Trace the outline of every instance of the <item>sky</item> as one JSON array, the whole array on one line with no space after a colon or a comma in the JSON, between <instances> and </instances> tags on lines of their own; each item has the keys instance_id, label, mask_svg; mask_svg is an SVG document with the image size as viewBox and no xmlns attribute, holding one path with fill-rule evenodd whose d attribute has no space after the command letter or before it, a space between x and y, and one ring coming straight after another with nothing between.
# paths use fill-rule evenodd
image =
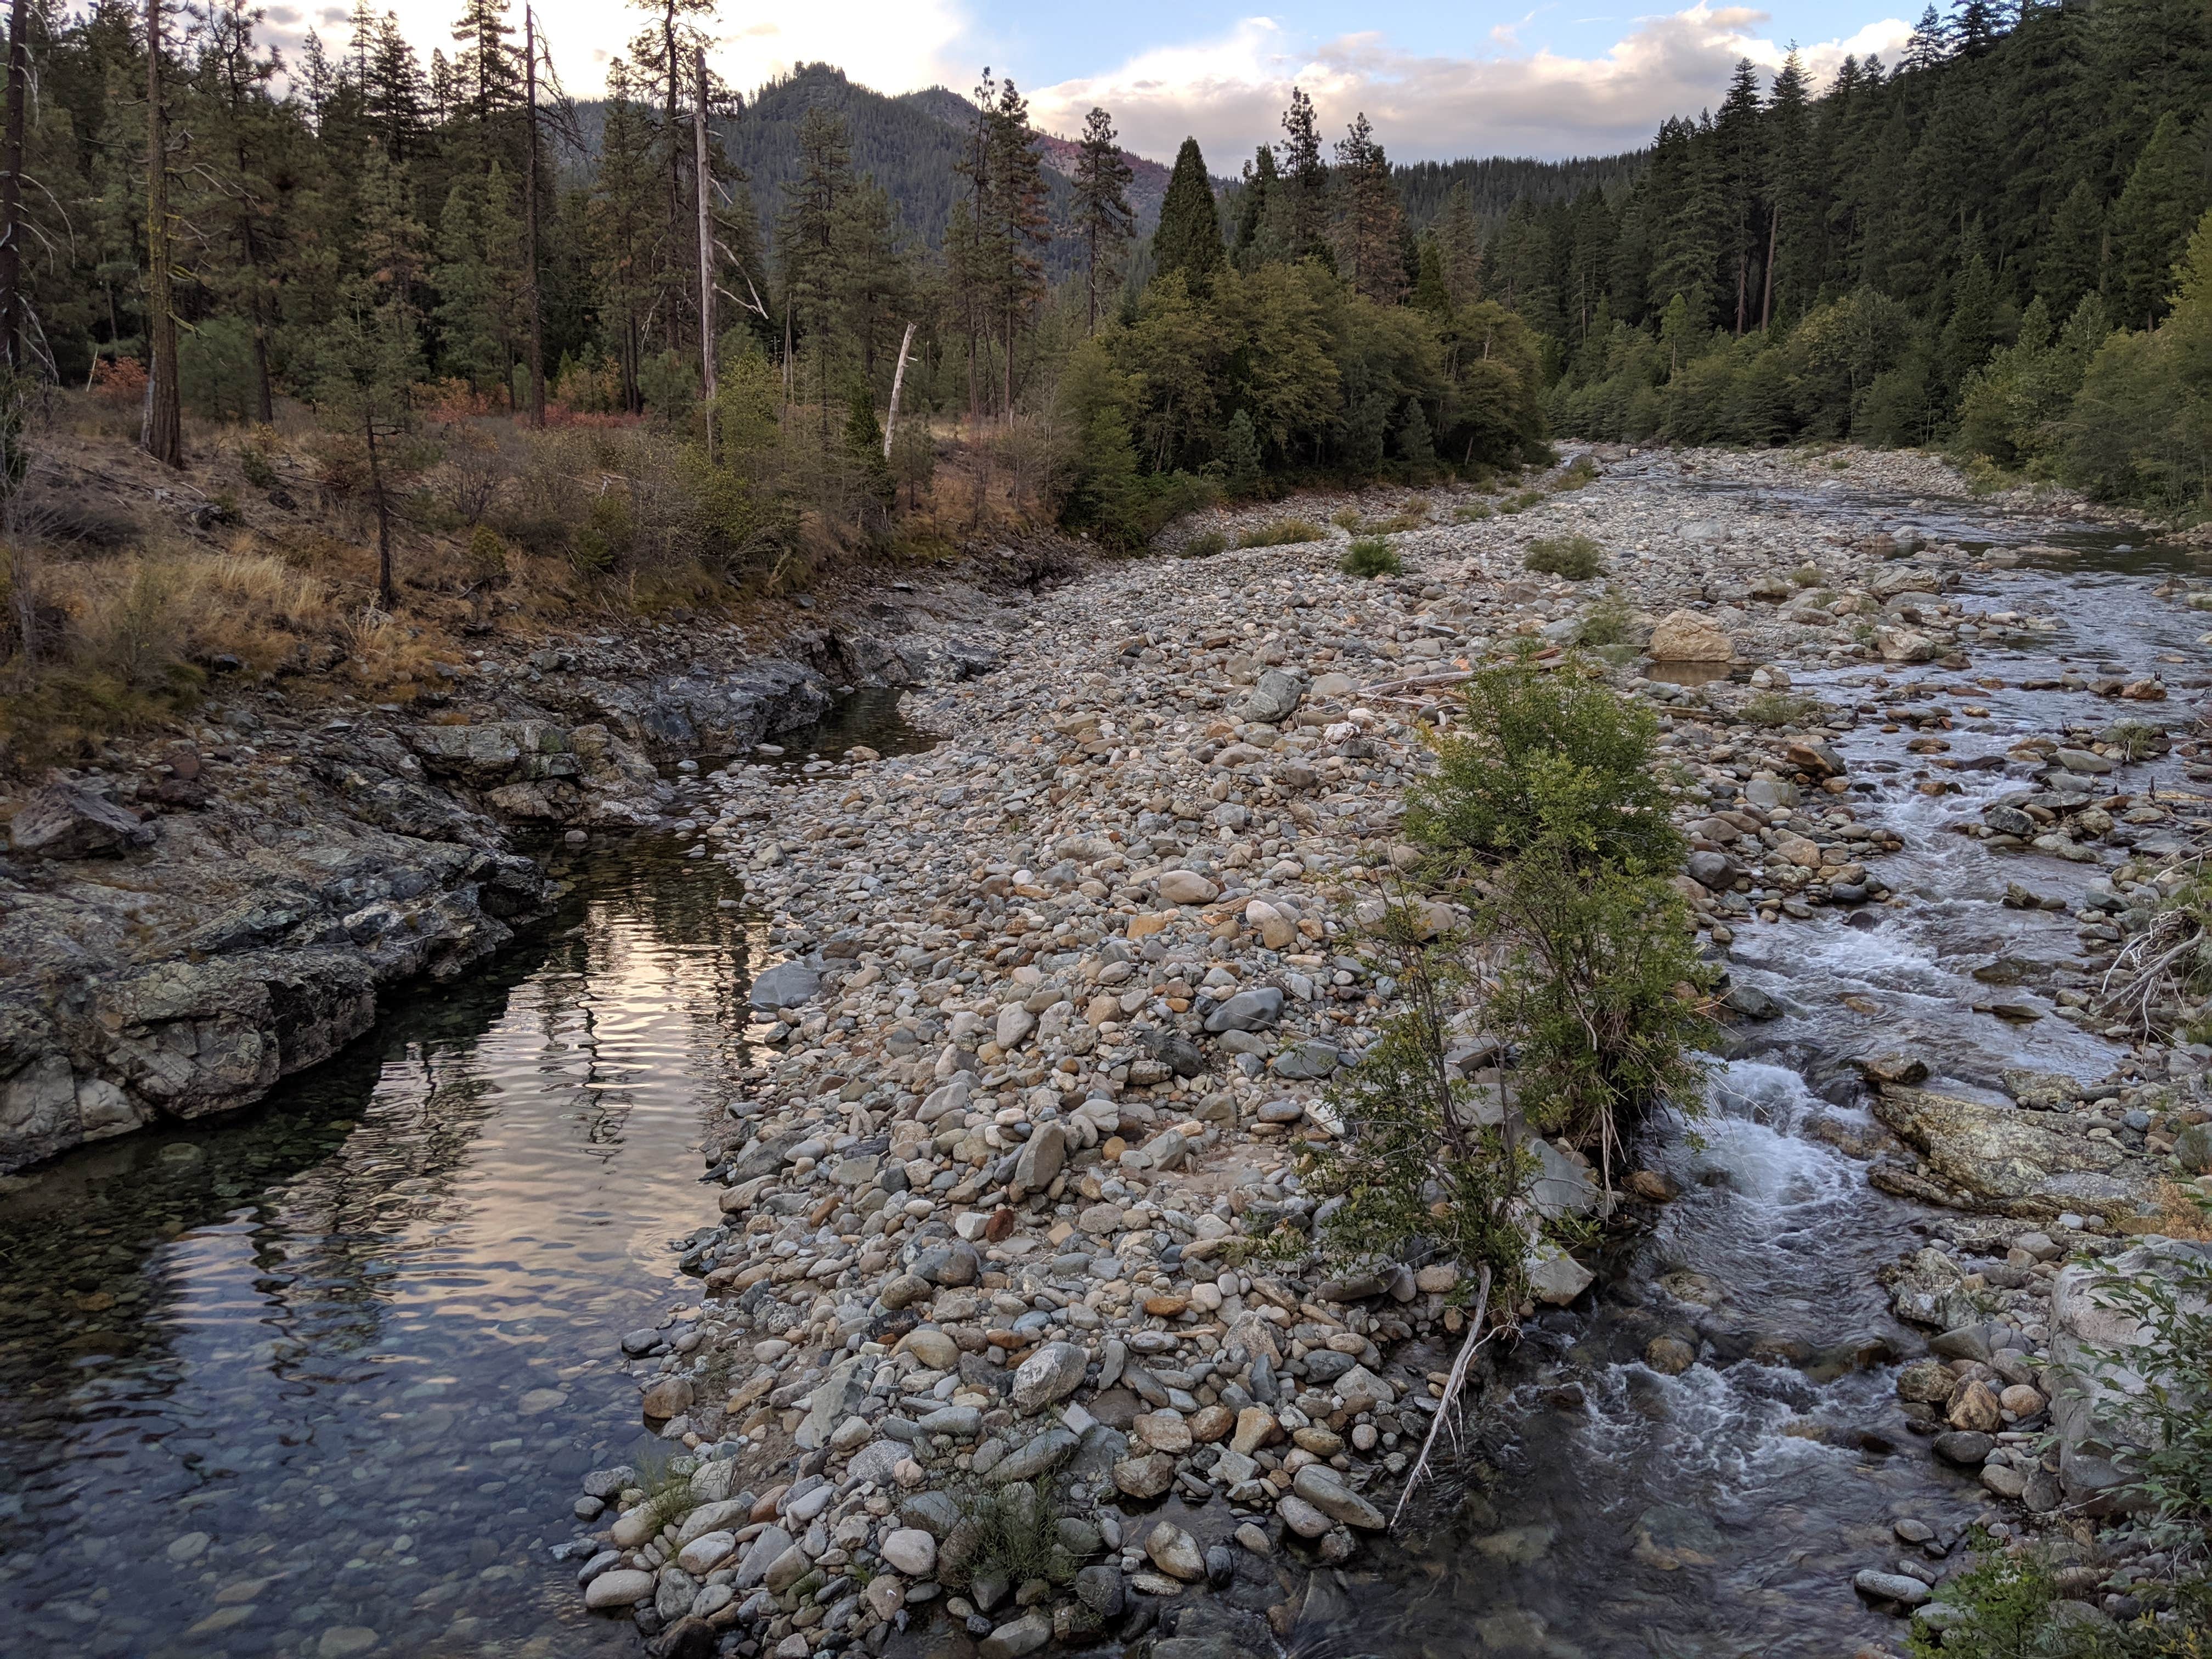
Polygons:
<instances>
[{"instance_id":1,"label":"sky","mask_svg":"<svg viewBox=\"0 0 2212 1659\"><path fill-rule=\"evenodd\" d=\"M1273 138L1293 83L1310 93L1331 134L1364 110L1395 161L1608 153L1645 144L1662 118L1715 105L1738 58L1776 68L1793 43L1819 81L1849 52L1893 58L1911 31L1900 8L1875 0L1781 0L1765 9L1701 3L1680 11L1641 14L1589 0L1535 5L1370 0L1357 8L1296 0L1261 15L1205 0L1116 0L1103 7L992 0L819 0L757 11L723 0L713 61L728 82L746 89L801 61L835 63L857 82L891 94L939 83L966 91L987 65L1029 94L1035 125L1073 136L1094 104L1112 111L1124 145L1139 154L1170 160L1185 135L1197 137L1214 173L1232 173L1256 143ZM538 0L538 19L568 91L580 96L599 90L610 60L645 21L645 13L609 0ZM335 47L347 38L349 6L276 0L266 17L271 37L289 46L313 27ZM398 0L390 7L421 54L447 46L455 0Z\"/></svg>"}]
</instances>

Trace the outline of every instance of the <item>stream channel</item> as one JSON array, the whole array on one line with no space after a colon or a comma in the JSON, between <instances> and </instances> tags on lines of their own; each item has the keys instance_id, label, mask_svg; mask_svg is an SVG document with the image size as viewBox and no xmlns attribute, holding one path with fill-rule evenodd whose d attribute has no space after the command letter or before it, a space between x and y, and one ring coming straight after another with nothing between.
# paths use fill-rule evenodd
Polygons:
<instances>
[{"instance_id":1,"label":"stream channel","mask_svg":"<svg viewBox=\"0 0 2212 1659\"><path fill-rule=\"evenodd\" d=\"M713 1217L694 1148L738 1085L749 939L738 890L723 866L658 838L563 854L574 890L544 933L468 982L398 1000L375 1034L248 1112L84 1148L0 1186L0 1647L11 1656L629 1655L634 1630L581 1613L568 1567L548 1559L583 1471L641 1451L634 1385L611 1364L623 1334L685 1296L669 1243ZM1882 866L1905 906L1738 930L1734 969L1784 1005L1782 1018L1743 1030L1696 1134L1663 1133L1651 1152L1686 1188L1655 1232L1616 1252L1595 1305L1539 1319L1508 1371L1511 1399L1482 1433L1494 1481L1446 1490L1413 1540L1316 1587L1289 1645L1302 1656L1831 1655L1896 1627L1856 1601L1850 1573L1884 1560L1898 1517L1954 1528L1984 1512L1979 1490L1911 1443L1895 1405L1893 1359L1917 1352L1875 1280L1929 1214L1877 1194L1830 1138L1868 1123L1847 1058L1875 1048L1919 1048L1947 1086L1988 1090L2013 1066L2102 1078L2122 1052L2055 1017L2022 1024L1972 1013L1972 968L1999 954L2055 963L2076 952L2070 919L1998 908L2007 879L2075 893L2094 871L2049 860L2001 862L1944 826L1977 816L1982 793L2022 787L2002 770L1951 773L1961 793L1919 793L1926 762L1866 719L1844 741L1863 817L1895 826L1907 843ZM2196 616L2148 593L2159 574L2197 566L2184 550L2114 550L2126 538L1825 489L1762 504L1972 544L2056 540L2079 551L1974 580L1983 608L2063 617L2057 631L1983 635L1967 673L1858 665L1799 674L1797 685L1830 701L1871 697L1878 673L1957 709L1952 757L2003 753L2015 735L2121 717L2078 695L1973 686L2106 662L2136 672L2203 660ZM848 708L779 763L797 771L849 745L919 746L890 708ZM1668 1377L1640 1363L1655 1310L1697 1325L1708 1360Z\"/></svg>"}]
</instances>

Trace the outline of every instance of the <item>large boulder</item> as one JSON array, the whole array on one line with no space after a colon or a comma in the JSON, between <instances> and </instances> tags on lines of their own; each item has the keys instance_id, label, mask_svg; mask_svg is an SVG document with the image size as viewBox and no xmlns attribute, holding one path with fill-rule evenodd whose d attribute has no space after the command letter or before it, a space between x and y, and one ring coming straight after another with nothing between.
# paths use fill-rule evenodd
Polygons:
<instances>
[{"instance_id":1,"label":"large boulder","mask_svg":"<svg viewBox=\"0 0 2212 1659\"><path fill-rule=\"evenodd\" d=\"M2133 1157L2115 1141L2090 1139L2070 1124L2021 1110L1893 1085L1879 1089L1873 1107L1883 1123L1923 1155L1928 1176L1958 1206L2038 1221L2069 1212L2130 1212L2149 1189L2154 1172L2148 1160Z\"/></svg>"},{"instance_id":2,"label":"large boulder","mask_svg":"<svg viewBox=\"0 0 2212 1659\"><path fill-rule=\"evenodd\" d=\"M1652 660L1663 663L1729 663L1735 656L1735 644L1729 634L1707 617L1690 610L1678 610L1667 615L1654 627L1647 651Z\"/></svg>"},{"instance_id":3,"label":"large boulder","mask_svg":"<svg viewBox=\"0 0 2212 1659\"><path fill-rule=\"evenodd\" d=\"M18 854L56 859L76 859L118 854L152 844L155 830L127 810L71 784L54 783L38 790L26 800L9 824L10 849Z\"/></svg>"},{"instance_id":4,"label":"large boulder","mask_svg":"<svg viewBox=\"0 0 2212 1659\"><path fill-rule=\"evenodd\" d=\"M2062 1269L2052 1282L2051 1310L2051 1413L2060 1450L2060 1477L2069 1501L2091 1504L2125 1480L2130 1455L2151 1443L2158 1428L2142 1402L2152 1380L2124 1361L2129 1351L2148 1345L2155 1334L2115 1291L2124 1279L2168 1281L2179 1312L2203 1316L2212 1307L2203 1290L2212 1270L2212 1243L2162 1239L2144 1243L2100 1262L2072 1264ZM2198 1378L2198 1409L2212 1404L2212 1384ZM2165 1375L2156 1379L2169 1389L2187 1380ZM2168 1403L2187 1411L2190 1402L2181 1399Z\"/></svg>"}]
</instances>

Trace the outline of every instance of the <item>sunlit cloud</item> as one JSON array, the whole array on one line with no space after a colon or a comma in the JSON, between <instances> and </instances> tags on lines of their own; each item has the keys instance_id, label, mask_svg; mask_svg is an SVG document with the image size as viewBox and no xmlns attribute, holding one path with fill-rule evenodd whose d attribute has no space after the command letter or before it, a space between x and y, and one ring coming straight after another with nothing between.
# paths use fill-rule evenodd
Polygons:
<instances>
[{"instance_id":1,"label":"sunlit cloud","mask_svg":"<svg viewBox=\"0 0 2212 1659\"><path fill-rule=\"evenodd\" d=\"M1270 18L1248 18L1213 40L1148 50L1104 72L1034 91L1031 103L1042 125L1072 131L1094 103L1112 109L1126 144L1141 154L1167 156L1187 134L1198 137L1216 173L1230 173L1255 143L1274 138L1292 85L1304 88L1333 131L1364 110L1395 159L1403 161L1496 155L1563 155L1612 152L1645 145L1662 118L1714 105L1735 61L1745 58L1770 70L1782 64L1790 47L1759 33L1768 15L1753 9L1701 4L1677 14L1641 19L1604 53L1583 58L1511 46L1513 25L1504 29L1506 49L1489 58L1407 53L1377 33L1347 33L1318 45L1301 44ZM1800 59L1819 86L1849 53L1894 55L1911 33L1909 23L1895 18L1867 25L1848 38L1799 46Z\"/></svg>"}]
</instances>

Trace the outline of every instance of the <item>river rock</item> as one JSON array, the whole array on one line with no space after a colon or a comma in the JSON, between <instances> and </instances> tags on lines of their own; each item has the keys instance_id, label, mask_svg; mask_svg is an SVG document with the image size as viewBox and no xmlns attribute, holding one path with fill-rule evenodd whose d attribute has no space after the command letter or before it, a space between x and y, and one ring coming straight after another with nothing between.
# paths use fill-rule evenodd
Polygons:
<instances>
[{"instance_id":1,"label":"river rock","mask_svg":"<svg viewBox=\"0 0 2212 1659\"><path fill-rule=\"evenodd\" d=\"M1735 643L1729 635L1709 617L1690 610L1677 610L1662 617L1654 627L1646 651L1655 662L1674 664L1728 663L1735 657Z\"/></svg>"},{"instance_id":2,"label":"river rock","mask_svg":"<svg viewBox=\"0 0 2212 1659\"><path fill-rule=\"evenodd\" d=\"M623 1568L605 1571L592 1578L585 1589L585 1604L588 1610L599 1610L629 1607L651 1597L655 1589L655 1575L640 1570Z\"/></svg>"},{"instance_id":3,"label":"river rock","mask_svg":"<svg viewBox=\"0 0 2212 1659\"><path fill-rule=\"evenodd\" d=\"M1023 1362L1015 1373L1011 1395L1018 1410L1034 1413L1067 1396L1081 1382L1088 1360L1084 1350L1069 1342L1057 1341L1045 1344Z\"/></svg>"},{"instance_id":4,"label":"river rock","mask_svg":"<svg viewBox=\"0 0 2212 1659\"><path fill-rule=\"evenodd\" d=\"M753 980L748 999L751 1007L770 1012L784 1007L798 1007L811 1001L818 993L821 975L800 962L786 962L765 970Z\"/></svg>"},{"instance_id":5,"label":"river rock","mask_svg":"<svg viewBox=\"0 0 2212 1659\"><path fill-rule=\"evenodd\" d=\"M937 1554L937 1540L929 1531L918 1528L897 1528L885 1534L879 1552L885 1562L896 1571L915 1578L927 1577L934 1570Z\"/></svg>"},{"instance_id":6,"label":"river rock","mask_svg":"<svg viewBox=\"0 0 2212 1659\"><path fill-rule=\"evenodd\" d=\"M1146 1555L1160 1571L1186 1583L1195 1583L1206 1577L1204 1555L1189 1533L1164 1520L1156 1524L1146 1535L1145 1545Z\"/></svg>"},{"instance_id":7,"label":"river rock","mask_svg":"<svg viewBox=\"0 0 2212 1659\"><path fill-rule=\"evenodd\" d=\"M1324 1464L1309 1463L1298 1470L1293 1480L1294 1493L1336 1522L1366 1529L1381 1529L1386 1525L1384 1518L1374 1505L1344 1485L1339 1477Z\"/></svg>"},{"instance_id":8,"label":"river rock","mask_svg":"<svg viewBox=\"0 0 2212 1659\"><path fill-rule=\"evenodd\" d=\"M1877 1090L1873 1106L1881 1121L1923 1155L1934 1176L1958 1190L1978 1208L2025 1219L2048 1219L2069 1211L2131 1206L2148 1194L2152 1173L2144 1160L2131 1159L2118 1144L2042 1126L2016 1109L1892 1085Z\"/></svg>"},{"instance_id":9,"label":"river rock","mask_svg":"<svg viewBox=\"0 0 2212 1659\"><path fill-rule=\"evenodd\" d=\"M1932 1594L1930 1587L1916 1578L1902 1574L1885 1572L1870 1569L1859 1571L1853 1579L1854 1588L1863 1595L1873 1600L1895 1603L1905 1608L1916 1607L1927 1601Z\"/></svg>"}]
</instances>

